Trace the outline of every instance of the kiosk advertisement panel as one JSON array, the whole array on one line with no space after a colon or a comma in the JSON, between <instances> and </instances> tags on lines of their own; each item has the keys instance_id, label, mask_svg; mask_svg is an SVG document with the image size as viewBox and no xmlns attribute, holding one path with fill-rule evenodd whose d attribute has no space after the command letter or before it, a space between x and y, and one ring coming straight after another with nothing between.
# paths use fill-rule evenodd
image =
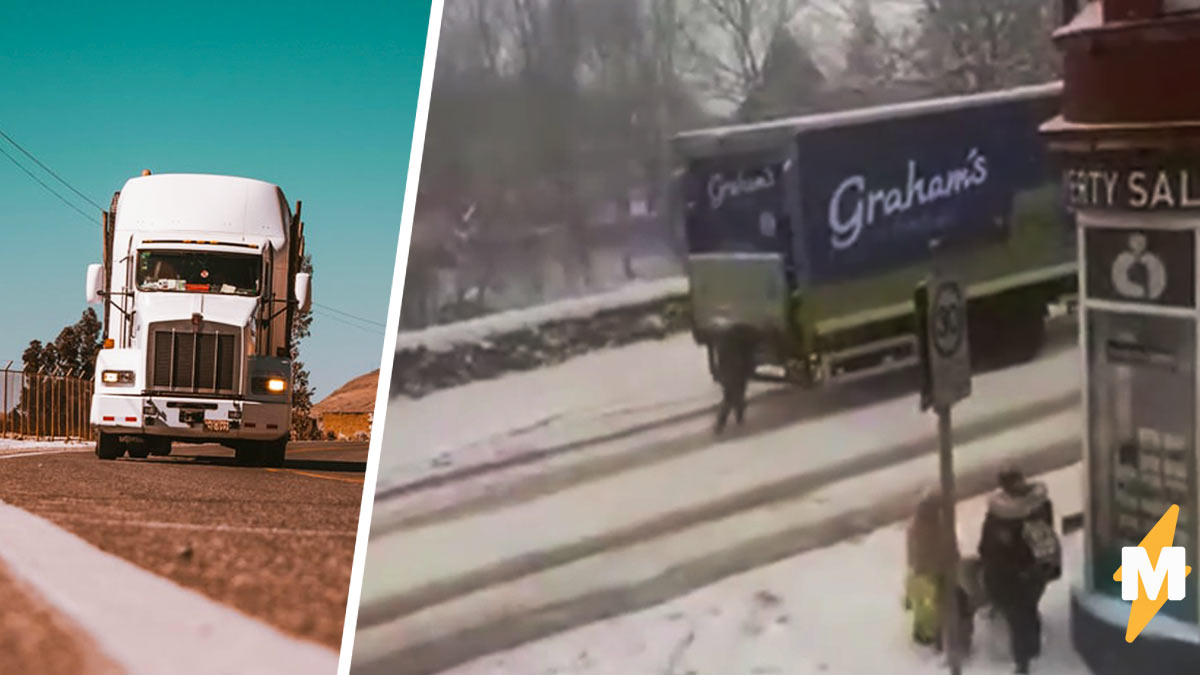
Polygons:
<instances>
[{"instance_id":1,"label":"kiosk advertisement panel","mask_svg":"<svg viewBox=\"0 0 1200 675\"><path fill-rule=\"evenodd\" d=\"M1196 334L1195 319L1091 309L1087 313L1089 375L1089 468L1091 472L1093 567L1094 590L1120 598L1120 583L1113 580L1113 574L1120 565L1122 546L1136 546L1173 503L1181 508L1174 544L1187 548L1188 564L1198 570L1194 535L1196 528L1195 463L1195 370ZM1197 620L1197 604L1169 603L1161 611L1191 623ZM1195 599L1197 574L1187 576L1187 597Z\"/></svg>"}]
</instances>

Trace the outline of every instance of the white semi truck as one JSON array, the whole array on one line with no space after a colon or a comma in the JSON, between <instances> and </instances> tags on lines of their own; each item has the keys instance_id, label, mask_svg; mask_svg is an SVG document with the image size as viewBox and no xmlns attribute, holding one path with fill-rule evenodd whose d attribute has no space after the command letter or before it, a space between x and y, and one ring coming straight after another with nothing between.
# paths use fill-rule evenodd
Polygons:
<instances>
[{"instance_id":1,"label":"white semi truck","mask_svg":"<svg viewBox=\"0 0 1200 675\"><path fill-rule=\"evenodd\" d=\"M217 443L233 449L240 464L279 466L283 462L290 433L292 397L291 337L293 321L311 305L311 275L300 271L305 252L299 201L293 211L277 185L247 178L191 174L144 174L125 183L103 218L103 263L90 265L87 272L87 302L104 305L103 345L97 358L90 420L99 432L95 452L100 459L170 454L172 442Z\"/></svg>"}]
</instances>

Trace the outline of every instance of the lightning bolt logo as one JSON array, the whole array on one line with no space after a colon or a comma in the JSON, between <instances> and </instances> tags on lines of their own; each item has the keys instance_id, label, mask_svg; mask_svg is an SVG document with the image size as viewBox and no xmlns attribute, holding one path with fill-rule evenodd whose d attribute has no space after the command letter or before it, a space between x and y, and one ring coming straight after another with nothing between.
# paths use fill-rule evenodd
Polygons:
<instances>
[{"instance_id":1,"label":"lightning bolt logo","mask_svg":"<svg viewBox=\"0 0 1200 675\"><path fill-rule=\"evenodd\" d=\"M1166 590L1167 580L1163 579L1161 587L1154 600L1148 599L1144 577L1139 586L1138 598L1132 602L1125 639L1127 643L1132 643L1164 605L1168 598ZM1173 504L1140 543L1139 547L1145 549L1152 565L1157 566L1163 548L1172 546L1174 539L1180 507ZM1113 577L1114 581L1122 581L1122 566L1116 570ZM1190 574L1192 568L1188 565L1185 569L1185 577Z\"/></svg>"}]
</instances>

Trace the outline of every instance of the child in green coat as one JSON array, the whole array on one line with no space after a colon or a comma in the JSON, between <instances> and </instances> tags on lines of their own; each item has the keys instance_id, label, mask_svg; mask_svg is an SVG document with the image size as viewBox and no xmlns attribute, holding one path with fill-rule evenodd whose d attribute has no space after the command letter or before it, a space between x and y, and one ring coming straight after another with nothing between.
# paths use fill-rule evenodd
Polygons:
<instances>
[{"instance_id":1,"label":"child in green coat","mask_svg":"<svg viewBox=\"0 0 1200 675\"><path fill-rule=\"evenodd\" d=\"M937 491L930 490L922 497L913 520L908 529L907 544L907 571L905 583L905 606L912 614L911 636L919 644L932 646L940 650L943 631L942 620L942 588L948 574L952 574L960 611L959 633L964 649L969 647L973 630L974 601L961 582L959 569L951 569L951 553L943 542L941 499Z\"/></svg>"}]
</instances>

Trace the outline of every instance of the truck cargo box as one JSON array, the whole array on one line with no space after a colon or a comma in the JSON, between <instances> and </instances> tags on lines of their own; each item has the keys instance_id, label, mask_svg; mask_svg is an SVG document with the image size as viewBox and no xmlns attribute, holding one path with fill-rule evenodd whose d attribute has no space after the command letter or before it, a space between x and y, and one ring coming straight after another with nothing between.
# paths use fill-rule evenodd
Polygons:
<instances>
[{"instance_id":1,"label":"truck cargo box","mask_svg":"<svg viewBox=\"0 0 1200 675\"><path fill-rule=\"evenodd\" d=\"M910 312L912 288L928 270L931 241L936 240L969 284L1003 283L1027 274L1069 275L1075 253L1071 221L1058 198L1058 175L1038 134L1038 125L1056 111L1062 86L1056 83L999 92L688 132L674 139L682 170L682 217L692 263L693 309L700 332L722 323L752 320L765 327L776 327L810 344L820 336L888 315ZM790 296L773 319L765 319L762 308L778 281L763 268L773 258Z\"/></svg>"}]
</instances>

